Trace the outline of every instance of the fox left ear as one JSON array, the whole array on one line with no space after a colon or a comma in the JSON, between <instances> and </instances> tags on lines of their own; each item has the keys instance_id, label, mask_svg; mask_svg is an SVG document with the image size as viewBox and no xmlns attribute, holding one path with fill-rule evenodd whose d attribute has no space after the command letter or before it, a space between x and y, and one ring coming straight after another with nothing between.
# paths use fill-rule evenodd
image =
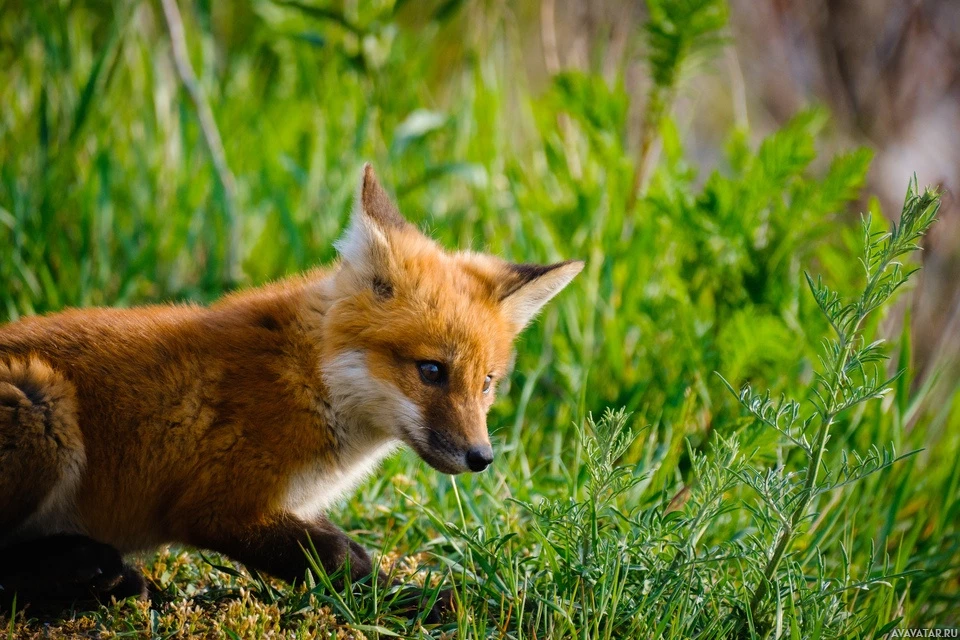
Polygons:
<instances>
[{"instance_id":1,"label":"fox left ear","mask_svg":"<svg viewBox=\"0 0 960 640\"><path fill-rule=\"evenodd\" d=\"M348 228L335 245L343 260L362 273L374 277L381 268L386 268L389 257L389 236L391 232L403 229L409 225L380 184L371 165L367 162L363 168Z\"/></svg>"},{"instance_id":2,"label":"fox left ear","mask_svg":"<svg viewBox=\"0 0 960 640\"><path fill-rule=\"evenodd\" d=\"M547 265L519 264L507 264L506 269L506 276L501 286L500 304L505 316L520 330L530 322L549 300L559 293L584 267L584 262L578 259Z\"/></svg>"}]
</instances>

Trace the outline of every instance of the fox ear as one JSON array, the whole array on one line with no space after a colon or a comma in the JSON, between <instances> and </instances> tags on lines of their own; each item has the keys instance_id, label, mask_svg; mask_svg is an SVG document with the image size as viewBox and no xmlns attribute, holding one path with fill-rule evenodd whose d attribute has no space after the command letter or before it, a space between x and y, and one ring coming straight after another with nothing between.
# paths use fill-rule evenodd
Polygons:
<instances>
[{"instance_id":1,"label":"fox ear","mask_svg":"<svg viewBox=\"0 0 960 640\"><path fill-rule=\"evenodd\" d=\"M578 259L547 265L519 264L507 264L506 269L506 277L501 285L500 301L502 310L506 316L519 330L528 324L551 298L560 292L584 267L584 262Z\"/></svg>"},{"instance_id":2,"label":"fox ear","mask_svg":"<svg viewBox=\"0 0 960 640\"><path fill-rule=\"evenodd\" d=\"M358 186L350 221L347 229L335 245L344 262L374 278L378 269L385 266L389 256L389 236L391 232L405 228L410 224L405 220L380 184L371 165L366 163Z\"/></svg>"}]
</instances>

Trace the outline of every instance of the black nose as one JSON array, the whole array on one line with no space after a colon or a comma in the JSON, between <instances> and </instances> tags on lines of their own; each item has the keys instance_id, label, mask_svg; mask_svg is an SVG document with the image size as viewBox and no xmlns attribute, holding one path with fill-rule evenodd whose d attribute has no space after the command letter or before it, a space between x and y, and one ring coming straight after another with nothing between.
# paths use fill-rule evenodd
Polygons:
<instances>
[{"instance_id":1,"label":"black nose","mask_svg":"<svg viewBox=\"0 0 960 640\"><path fill-rule=\"evenodd\" d=\"M491 445L481 445L469 449L466 455L467 464L471 471L478 472L485 470L492 462L494 455Z\"/></svg>"}]
</instances>

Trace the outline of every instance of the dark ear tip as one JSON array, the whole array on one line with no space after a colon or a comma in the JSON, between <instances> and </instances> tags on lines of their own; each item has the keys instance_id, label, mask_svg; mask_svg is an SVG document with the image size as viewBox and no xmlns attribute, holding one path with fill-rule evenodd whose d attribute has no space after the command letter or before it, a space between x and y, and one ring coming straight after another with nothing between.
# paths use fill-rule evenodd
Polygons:
<instances>
[{"instance_id":1,"label":"dark ear tip","mask_svg":"<svg viewBox=\"0 0 960 640\"><path fill-rule=\"evenodd\" d=\"M544 266L545 272L552 271L558 269L562 269L566 271L574 271L573 275L579 274L585 266L585 261L580 259L570 259Z\"/></svg>"},{"instance_id":2,"label":"dark ear tip","mask_svg":"<svg viewBox=\"0 0 960 640\"><path fill-rule=\"evenodd\" d=\"M371 163L367 162L363 166L363 174L359 196L363 212L379 224L383 229L396 228L403 228L408 224L379 182Z\"/></svg>"},{"instance_id":3,"label":"dark ear tip","mask_svg":"<svg viewBox=\"0 0 960 640\"><path fill-rule=\"evenodd\" d=\"M369 194L374 189L379 188L379 181L372 165L370 162L364 162L363 169L362 193Z\"/></svg>"},{"instance_id":4,"label":"dark ear tip","mask_svg":"<svg viewBox=\"0 0 960 640\"><path fill-rule=\"evenodd\" d=\"M568 273L572 271L570 278L580 273L586 264L583 260L573 259L545 265L529 263L508 263L508 268L512 275L509 286L502 294L501 299L506 297L524 285L549 273L561 270Z\"/></svg>"}]
</instances>

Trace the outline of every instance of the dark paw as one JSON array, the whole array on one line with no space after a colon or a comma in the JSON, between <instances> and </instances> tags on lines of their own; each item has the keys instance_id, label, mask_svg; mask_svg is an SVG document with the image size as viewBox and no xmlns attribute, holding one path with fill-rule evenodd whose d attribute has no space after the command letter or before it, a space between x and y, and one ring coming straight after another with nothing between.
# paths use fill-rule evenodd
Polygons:
<instances>
[{"instance_id":1,"label":"dark paw","mask_svg":"<svg viewBox=\"0 0 960 640\"><path fill-rule=\"evenodd\" d=\"M136 571L124 565L122 555L113 547L80 535L57 535L15 544L0 551L0 583L4 600L11 600L15 592L20 603L35 603L41 609L81 601L109 600L112 596L118 599L145 594L144 578Z\"/></svg>"},{"instance_id":2,"label":"dark paw","mask_svg":"<svg viewBox=\"0 0 960 640\"><path fill-rule=\"evenodd\" d=\"M87 589L95 593L110 591L118 586L123 579L125 568L121 554L111 546L88 539L70 550L69 555L61 554L54 557L54 563L50 567L49 575L53 584L72 591L74 588Z\"/></svg>"},{"instance_id":3,"label":"dark paw","mask_svg":"<svg viewBox=\"0 0 960 640\"><path fill-rule=\"evenodd\" d=\"M113 587L122 575L123 563L120 554L112 547L83 536L71 535L57 535L18 543L0 550L0 582L7 591L14 589L32 591L40 588L48 590L82 584L105 588Z\"/></svg>"},{"instance_id":4,"label":"dark paw","mask_svg":"<svg viewBox=\"0 0 960 640\"><path fill-rule=\"evenodd\" d=\"M445 589L436 594L435 600L433 590L412 586L407 586L400 589L390 605L391 610L400 615L406 615L412 618L420 617L424 624L439 624L448 614L454 610L454 599L453 590Z\"/></svg>"},{"instance_id":5,"label":"dark paw","mask_svg":"<svg viewBox=\"0 0 960 640\"><path fill-rule=\"evenodd\" d=\"M452 612L455 608L454 594L452 589L444 589L438 593L437 597L432 607L422 620L426 624L438 624Z\"/></svg>"},{"instance_id":6,"label":"dark paw","mask_svg":"<svg viewBox=\"0 0 960 640\"><path fill-rule=\"evenodd\" d=\"M97 598L104 601L114 598L119 601L132 597L139 599L146 599L149 597L147 581L137 568L129 566L124 566L121 576L114 586L107 590L101 591L96 594Z\"/></svg>"}]
</instances>

